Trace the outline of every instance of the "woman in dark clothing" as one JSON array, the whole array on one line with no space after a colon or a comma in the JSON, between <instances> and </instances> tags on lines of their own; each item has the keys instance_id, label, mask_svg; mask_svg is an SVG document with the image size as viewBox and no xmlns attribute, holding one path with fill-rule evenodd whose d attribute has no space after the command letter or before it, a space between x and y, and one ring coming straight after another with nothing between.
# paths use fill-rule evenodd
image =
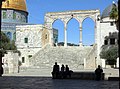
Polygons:
<instances>
[{"instance_id":1,"label":"woman in dark clothing","mask_svg":"<svg viewBox=\"0 0 120 89\"><path fill-rule=\"evenodd\" d=\"M0 76L4 75L3 74L3 67L1 67L1 71L0 69L1 73Z\"/></svg>"},{"instance_id":2,"label":"woman in dark clothing","mask_svg":"<svg viewBox=\"0 0 120 89\"><path fill-rule=\"evenodd\" d=\"M65 70L66 79L68 76L70 78L71 77L71 73L70 73L68 65L66 65Z\"/></svg>"},{"instance_id":3,"label":"woman in dark clothing","mask_svg":"<svg viewBox=\"0 0 120 89\"><path fill-rule=\"evenodd\" d=\"M61 72L61 78L65 78L65 68L63 64L62 63Z\"/></svg>"}]
</instances>

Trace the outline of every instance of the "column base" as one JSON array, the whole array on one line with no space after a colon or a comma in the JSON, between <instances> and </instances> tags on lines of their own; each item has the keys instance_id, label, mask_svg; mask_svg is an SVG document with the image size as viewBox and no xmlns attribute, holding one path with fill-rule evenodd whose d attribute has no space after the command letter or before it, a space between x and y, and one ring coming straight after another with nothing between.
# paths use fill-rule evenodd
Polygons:
<instances>
[{"instance_id":1,"label":"column base","mask_svg":"<svg viewBox=\"0 0 120 89\"><path fill-rule=\"evenodd\" d=\"M67 44L64 44L64 47L67 47Z\"/></svg>"},{"instance_id":2,"label":"column base","mask_svg":"<svg viewBox=\"0 0 120 89\"><path fill-rule=\"evenodd\" d=\"M81 43L79 43L79 46L83 46L83 44Z\"/></svg>"}]
</instances>

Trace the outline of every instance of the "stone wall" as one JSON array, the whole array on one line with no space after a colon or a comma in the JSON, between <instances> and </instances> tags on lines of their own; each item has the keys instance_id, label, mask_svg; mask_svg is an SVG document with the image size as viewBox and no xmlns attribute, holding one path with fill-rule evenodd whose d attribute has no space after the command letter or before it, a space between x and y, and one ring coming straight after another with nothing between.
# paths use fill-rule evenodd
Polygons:
<instances>
[{"instance_id":1,"label":"stone wall","mask_svg":"<svg viewBox=\"0 0 120 89\"><path fill-rule=\"evenodd\" d=\"M103 19L102 20L100 24L100 31L101 29L100 37L101 35L100 40L100 44L101 42L100 46L104 45L104 41L106 36L109 36L110 31L111 33L115 32L119 32L118 31L116 28L116 24L115 26L114 20L109 19L109 17L107 17ZM113 23L113 25L110 24Z\"/></svg>"},{"instance_id":2,"label":"stone wall","mask_svg":"<svg viewBox=\"0 0 120 89\"><path fill-rule=\"evenodd\" d=\"M21 26L17 26L16 29L16 44L17 48L27 48L32 47L33 48L37 48L41 47L41 38L43 27L43 25L19 25ZM25 43L25 38L28 39L28 42Z\"/></svg>"},{"instance_id":3,"label":"stone wall","mask_svg":"<svg viewBox=\"0 0 120 89\"><path fill-rule=\"evenodd\" d=\"M18 53L13 53L12 51L8 51L7 54L6 53L2 59L2 61L4 65L3 64L4 72L5 73L17 73L18 71L18 64L19 58Z\"/></svg>"},{"instance_id":4,"label":"stone wall","mask_svg":"<svg viewBox=\"0 0 120 89\"><path fill-rule=\"evenodd\" d=\"M96 63L97 59L97 53L96 52L97 48L95 47L97 47L95 43L93 46L93 47L88 54L84 60L85 61L84 64L85 62L84 69L95 69L97 65Z\"/></svg>"},{"instance_id":5,"label":"stone wall","mask_svg":"<svg viewBox=\"0 0 120 89\"><path fill-rule=\"evenodd\" d=\"M41 48L32 48L28 47L30 48L25 48L21 49L23 48L19 49L21 48L17 49L21 52L21 57L20 55L19 59L21 62L22 63L21 68L22 69L30 66L30 60L31 62L30 58L38 52ZM24 59L23 60L23 58L24 58Z\"/></svg>"}]
</instances>

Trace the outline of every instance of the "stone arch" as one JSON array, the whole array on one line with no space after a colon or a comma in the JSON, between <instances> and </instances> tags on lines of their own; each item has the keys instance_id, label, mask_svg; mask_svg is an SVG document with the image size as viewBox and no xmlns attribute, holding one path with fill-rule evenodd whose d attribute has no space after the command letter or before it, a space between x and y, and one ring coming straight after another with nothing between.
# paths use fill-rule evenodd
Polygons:
<instances>
[{"instance_id":1,"label":"stone arch","mask_svg":"<svg viewBox=\"0 0 120 89\"><path fill-rule=\"evenodd\" d=\"M62 19L58 18L57 18L53 20L52 25L52 27L54 23L58 20L60 20L64 25L64 21Z\"/></svg>"},{"instance_id":2,"label":"stone arch","mask_svg":"<svg viewBox=\"0 0 120 89\"><path fill-rule=\"evenodd\" d=\"M63 42L65 40L63 39L64 33L64 23L61 19L57 19L53 21L55 22L52 23L52 29L54 30L55 28L58 32L57 37L58 38L57 42L55 41L53 42L60 43L58 42ZM55 36L54 34L53 39Z\"/></svg>"},{"instance_id":3,"label":"stone arch","mask_svg":"<svg viewBox=\"0 0 120 89\"><path fill-rule=\"evenodd\" d=\"M67 25L72 19L75 19L80 25L79 19L77 17L73 17L71 18L67 21Z\"/></svg>"},{"instance_id":4,"label":"stone arch","mask_svg":"<svg viewBox=\"0 0 120 89\"><path fill-rule=\"evenodd\" d=\"M74 17L70 19L69 20L67 23L67 39L68 43L72 43L72 46L74 44L78 45L79 43L79 29L80 25L79 21L75 18ZM73 33L77 33L72 37L71 39L71 35L73 35ZM72 40L75 39L77 40Z\"/></svg>"},{"instance_id":5,"label":"stone arch","mask_svg":"<svg viewBox=\"0 0 120 89\"><path fill-rule=\"evenodd\" d=\"M100 15L100 11L98 10L79 10L77 11L72 11L58 12L54 12L46 13L45 18L45 26L50 29L52 29L52 23L57 19L61 19L64 23L64 33L65 35L64 40L65 38L64 42L64 46L67 46L67 29L66 31L67 27L67 24L72 17L73 19L73 17L77 19L79 23L82 23L83 20L88 17L92 18L95 23L95 43L98 43L99 45L100 36L97 31L99 31L98 28L99 30L99 26L96 25L99 25L100 21L97 20L98 17L96 16ZM80 24L80 38L79 45L82 46L82 24Z\"/></svg>"},{"instance_id":6,"label":"stone arch","mask_svg":"<svg viewBox=\"0 0 120 89\"><path fill-rule=\"evenodd\" d=\"M94 24L95 23L95 19L93 17L89 16L85 17L82 21L82 25L84 21L88 18L91 18L89 19L93 20Z\"/></svg>"},{"instance_id":7,"label":"stone arch","mask_svg":"<svg viewBox=\"0 0 120 89\"><path fill-rule=\"evenodd\" d=\"M86 17L82 22L82 28L83 38L82 36L83 40L82 38L83 42L83 45L94 45L95 41L95 24L94 20L90 17ZM87 40L88 38L92 40ZM87 24L87 28L86 26ZM88 41L85 41L86 40Z\"/></svg>"}]
</instances>

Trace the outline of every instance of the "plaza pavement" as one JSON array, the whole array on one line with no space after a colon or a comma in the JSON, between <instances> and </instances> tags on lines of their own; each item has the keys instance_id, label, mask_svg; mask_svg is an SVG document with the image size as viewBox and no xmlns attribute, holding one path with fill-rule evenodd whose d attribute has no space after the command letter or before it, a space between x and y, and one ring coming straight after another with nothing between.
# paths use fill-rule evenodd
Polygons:
<instances>
[{"instance_id":1,"label":"plaza pavement","mask_svg":"<svg viewBox=\"0 0 120 89\"><path fill-rule=\"evenodd\" d=\"M3 77L0 77L0 89L119 89L119 81L114 81L100 80L102 81L88 80L72 79L52 79L51 76L50 72L48 76L48 71L45 73L45 70L44 72L39 70L40 71L36 71L30 70L32 71L25 71L20 73L14 74L4 74ZM113 69L104 69L104 72L108 73L108 75L113 76L118 76L118 73L119 75L118 69L113 71ZM45 75L43 74L47 74Z\"/></svg>"},{"instance_id":2,"label":"plaza pavement","mask_svg":"<svg viewBox=\"0 0 120 89\"><path fill-rule=\"evenodd\" d=\"M0 89L119 89L119 81L106 81L104 80L105 81L101 80L103 81L88 80L72 79L53 79L50 77L29 76L3 76L4 77L0 77Z\"/></svg>"}]
</instances>

